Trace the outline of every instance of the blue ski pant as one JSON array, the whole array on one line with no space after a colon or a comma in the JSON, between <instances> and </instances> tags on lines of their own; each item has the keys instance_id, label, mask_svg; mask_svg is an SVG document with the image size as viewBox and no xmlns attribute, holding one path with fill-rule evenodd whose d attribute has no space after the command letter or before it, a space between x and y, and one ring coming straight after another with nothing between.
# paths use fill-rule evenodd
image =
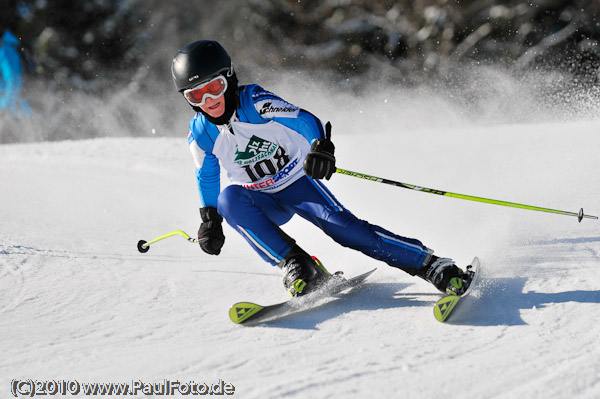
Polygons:
<instances>
[{"instance_id":1,"label":"blue ski pant","mask_svg":"<svg viewBox=\"0 0 600 399\"><path fill-rule=\"evenodd\" d=\"M416 273L422 266L427 255L432 252L418 240L399 236L380 227L359 219L341 205L321 181L304 176L280 192L270 194L250 190L238 185L231 185L222 190L218 199L218 212L234 229L240 233L263 259L273 265L278 264L296 243L281 230L280 226L288 221L296 214L314 224L339 244L359 251L368 256L385 262L391 266L403 268L411 274Z\"/></svg>"}]
</instances>

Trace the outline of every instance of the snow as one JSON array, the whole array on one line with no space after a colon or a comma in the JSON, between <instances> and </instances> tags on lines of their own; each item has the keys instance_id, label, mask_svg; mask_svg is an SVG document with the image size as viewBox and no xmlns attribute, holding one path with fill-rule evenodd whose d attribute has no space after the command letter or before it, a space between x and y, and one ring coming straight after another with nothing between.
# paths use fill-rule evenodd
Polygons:
<instances>
[{"instance_id":1,"label":"snow","mask_svg":"<svg viewBox=\"0 0 600 399\"><path fill-rule=\"evenodd\" d=\"M11 379L74 380L81 382L161 382L166 379L212 383L222 380L235 386L235 398L352 398L375 397L426 398L449 396L476 398L600 398L600 274L600 225L598 221L489 205L420 193L335 174L327 184L340 201L358 216L403 235L419 238L439 255L451 257L464 266L477 254L484 265L481 285L447 325L436 322L431 308L439 296L429 284L336 244L301 219L294 219L283 228L311 253L317 255L328 268L353 275L378 267L363 288L313 310L254 328L235 325L228 319L228 308L237 301L248 300L266 304L286 298L279 271L264 264L232 229L225 226L226 244L220 257L206 255L196 246L176 236L154 244L146 255L138 252L135 244L180 229L194 236L200 220L193 165L183 133L181 138L110 138L0 146L0 376L0 396L9 397ZM446 125L415 126L395 115L372 131L363 131L368 113L356 115L355 131L340 103L331 115L339 167L437 189L576 212L582 207L590 215L600 214L599 177L600 121L593 119L521 123L469 124L457 117Z\"/></svg>"}]
</instances>

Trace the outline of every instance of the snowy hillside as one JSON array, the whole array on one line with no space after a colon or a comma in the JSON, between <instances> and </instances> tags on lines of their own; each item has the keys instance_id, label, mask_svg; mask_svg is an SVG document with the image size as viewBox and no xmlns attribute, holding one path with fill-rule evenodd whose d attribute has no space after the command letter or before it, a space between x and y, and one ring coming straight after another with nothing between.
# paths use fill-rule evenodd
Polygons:
<instances>
[{"instance_id":1,"label":"snowy hillside","mask_svg":"<svg viewBox=\"0 0 600 399\"><path fill-rule=\"evenodd\" d=\"M339 200L357 215L403 235L419 238L439 255L451 257L464 266L477 254L483 261L482 286L450 324L437 323L431 308L438 296L431 285L335 244L302 220L294 219L283 228L330 269L351 275L379 267L362 289L316 309L253 329L232 324L227 317L229 305L244 299L266 304L286 298L279 272L263 263L234 231L225 226L226 243L221 257L210 256L178 236L154 244L146 255L138 253L136 243L179 229L194 235L199 225L198 199L192 161L183 132L181 138L119 138L0 146L0 397L9 398L13 379L66 380L82 382L162 382L166 379L212 383L222 380L235 386L235 398L427 398L455 396L471 398L600 398L600 222L575 218L482 204L420 193L335 174L328 184ZM365 122L352 123L334 114L332 119L339 167L433 188L522 203L596 215L600 214L600 121L536 123L462 127L450 120L446 126L394 128L396 122L365 132Z\"/></svg>"}]
</instances>

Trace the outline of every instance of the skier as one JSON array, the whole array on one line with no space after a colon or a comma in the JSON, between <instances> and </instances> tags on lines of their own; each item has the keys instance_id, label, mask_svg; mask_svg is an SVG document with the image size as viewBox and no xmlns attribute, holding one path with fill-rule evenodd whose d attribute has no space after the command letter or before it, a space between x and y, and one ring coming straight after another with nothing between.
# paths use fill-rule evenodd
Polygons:
<instances>
[{"instance_id":1,"label":"skier","mask_svg":"<svg viewBox=\"0 0 600 399\"><path fill-rule=\"evenodd\" d=\"M16 116L22 116L31 115L32 112L28 102L19 96L22 86L22 74L21 59L17 49L20 43L17 37L15 36L7 29L4 32L0 41L0 111L6 109Z\"/></svg>"},{"instance_id":2,"label":"skier","mask_svg":"<svg viewBox=\"0 0 600 399\"><path fill-rule=\"evenodd\" d=\"M208 254L219 255L225 241L222 226L223 219L247 240L251 247L266 261L282 269L284 286L292 296L302 295L315 289L323 281L331 276L320 263L307 254L280 227L296 214L311 222L340 244L353 249L424 279L443 292L462 294L470 282L470 275L457 267L451 259L438 257L418 240L402 237L356 217L339 202L320 180L330 178L336 170L330 123L324 124L311 113L287 102L256 84L238 86L238 80L230 56L217 41L201 40L190 43L177 52L172 61L171 71L176 88L196 112L189 125L188 141L196 166L196 173L202 206L200 210L201 222L198 233L199 245ZM220 163L233 184L220 190Z\"/></svg>"}]
</instances>

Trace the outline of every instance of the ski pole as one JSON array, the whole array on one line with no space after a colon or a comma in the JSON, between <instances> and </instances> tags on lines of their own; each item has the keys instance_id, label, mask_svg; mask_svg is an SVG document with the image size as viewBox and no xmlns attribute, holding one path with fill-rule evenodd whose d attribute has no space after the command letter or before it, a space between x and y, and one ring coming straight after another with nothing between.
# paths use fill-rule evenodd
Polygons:
<instances>
[{"instance_id":1,"label":"ski pole","mask_svg":"<svg viewBox=\"0 0 600 399\"><path fill-rule=\"evenodd\" d=\"M564 215L577 217L580 223L584 218L591 219L598 219L598 216L586 215L583 212L583 208L580 209L578 213L558 210L522 204L473 196L469 195L455 193L434 189L422 187L414 185L391 180L351 171L339 168L337 168L336 173L342 174L367 180L396 186L412 190L449 197L491 204L537 211Z\"/></svg>"},{"instance_id":2,"label":"ski pole","mask_svg":"<svg viewBox=\"0 0 600 399\"><path fill-rule=\"evenodd\" d=\"M148 242L144 240L140 240L137 245L138 251L142 253L146 253L150 249L150 245L161 240L177 235L183 236L185 238L190 242L194 243L198 243L198 239L190 237L189 235L184 232L180 230L176 230L158 237Z\"/></svg>"}]
</instances>

